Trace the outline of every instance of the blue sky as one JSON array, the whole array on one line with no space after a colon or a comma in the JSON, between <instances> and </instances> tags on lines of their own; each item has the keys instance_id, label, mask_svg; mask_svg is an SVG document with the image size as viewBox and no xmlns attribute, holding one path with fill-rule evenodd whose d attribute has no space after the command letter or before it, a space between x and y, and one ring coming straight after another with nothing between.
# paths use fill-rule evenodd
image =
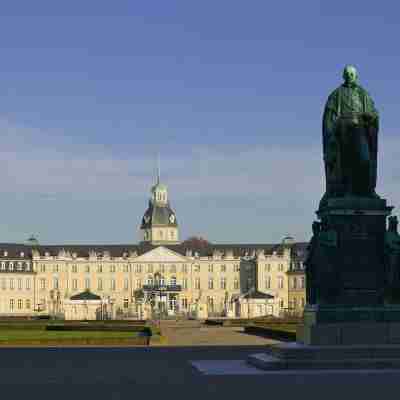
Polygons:
<instances>
[{"instance_id":1,"label":"blue sky","mask_svg":"<svg viewBox=\"0 0 400 400\"><path fill-rule=\"evenodd\" d=\"M321 138L321 115L327 95L341 83L341 70L348 62L358 66L361 84L372 94L381 116L377 191L396 207L400 206L398 161L400 145L398 116L400 59L398 48L400 6L390 1L373 2L321 1L150 1L80 1L58 2L3 1L0 19L0 183L2 216L0 242L22 241L34 232L42 243L137 243L139 223L147 205L150 187L154 180L157 152L161 156L162 180L169 186L171 205L176 211L182 238L197 234L219 243L261 243L278 242L288 233L300 241L309 241L314 213L324 190Z\"/></svg>"}]
</instances>

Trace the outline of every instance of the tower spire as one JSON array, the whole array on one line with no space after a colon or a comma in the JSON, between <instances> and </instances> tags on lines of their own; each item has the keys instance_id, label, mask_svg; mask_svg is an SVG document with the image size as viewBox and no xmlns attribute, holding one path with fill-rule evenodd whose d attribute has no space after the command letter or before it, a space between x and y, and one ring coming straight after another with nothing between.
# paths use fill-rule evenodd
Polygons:
<instances>
[{"instance_id":1,"label":"tower spire","mask_svg":"<svg viewBox=\"0 0 400 400\"><path fill-rule=\"evenodd\" d=\"M157 157L157 184L161 183L160 182L160 157L158 152Z\"/></svg>"}]
</instances>

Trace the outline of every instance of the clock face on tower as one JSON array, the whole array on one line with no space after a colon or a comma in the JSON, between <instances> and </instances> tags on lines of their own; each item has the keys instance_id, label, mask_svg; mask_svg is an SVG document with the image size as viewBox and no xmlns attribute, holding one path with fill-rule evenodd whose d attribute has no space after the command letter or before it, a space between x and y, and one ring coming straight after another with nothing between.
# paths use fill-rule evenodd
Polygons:
<instances>
[{"instance_id":1,"label":"clock face on tower","mask_svg":"<svg viewBox=\"0 0 400 400\"><path fill-rule=\"evenodd\" d=\"M174 223L175 221L175 215L174 214L170 214L169 219L170 223Z\"/></svg>"}]
</instances>

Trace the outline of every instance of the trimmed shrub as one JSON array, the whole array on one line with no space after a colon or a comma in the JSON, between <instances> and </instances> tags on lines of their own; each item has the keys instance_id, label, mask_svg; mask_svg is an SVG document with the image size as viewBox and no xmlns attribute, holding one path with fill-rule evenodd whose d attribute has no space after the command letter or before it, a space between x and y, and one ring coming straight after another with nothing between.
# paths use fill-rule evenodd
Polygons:
<instances>
[{"instance_id":1,"label":"trimmed shrub","mask_svg":"<svg viewBox=\"0 0 400 400\"><path fill-rule=\"evenodd\" d=\"M92 324L76 323L74 324L50 324L46 325L46 330L59 331L116 331L123 331L140 332L146 330L152 331L149 327L141 325L116 325L96 324Z\"/></svg>"}]
</instances>

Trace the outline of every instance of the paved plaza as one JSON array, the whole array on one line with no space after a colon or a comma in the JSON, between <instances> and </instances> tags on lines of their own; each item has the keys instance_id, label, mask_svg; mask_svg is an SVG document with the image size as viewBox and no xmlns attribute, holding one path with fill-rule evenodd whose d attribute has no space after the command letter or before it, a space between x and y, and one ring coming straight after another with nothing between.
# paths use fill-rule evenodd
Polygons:
<instances>
[{"instance_id":1,"label":"paved plaza","mask_svg":"<svg viewBox=\"0 0 400 400\"><path fill-rule=\"evenodd\" d=\"M211 346L215 345L222 346L234 346L241 345L245 346L252 345L266 345L276 343L279 341L263 337L245 333L243 327L232 327L210 326L197 324L197 326L189 321L185 321L176 323L172 321L161 321L161 327L163 334L167 337L168 345L175 346Z\"/></svg>"},{"instance_id":2,"label":"paved plaza","mask_svg":"<svg viewBox=\"0 0 400 400\"><path fill-rule=\"evenodd\" d=\"M31 398L52 399L129 399L145 396L149 398L181 398L189 396L193 398L211 399L237 398L245 396L279 397L284 399L294 396L299 398L318 399L356 398L375 399L383 394L396 393L399 385L400 371L357 371L265 372L255 371L252 375L243 362L249 354L262 351L261 346L216 346L212 347L201 346L197 347L101 348L0 348L0 374L2 397L17 399Z\"/></svg>"}]
</instances>

